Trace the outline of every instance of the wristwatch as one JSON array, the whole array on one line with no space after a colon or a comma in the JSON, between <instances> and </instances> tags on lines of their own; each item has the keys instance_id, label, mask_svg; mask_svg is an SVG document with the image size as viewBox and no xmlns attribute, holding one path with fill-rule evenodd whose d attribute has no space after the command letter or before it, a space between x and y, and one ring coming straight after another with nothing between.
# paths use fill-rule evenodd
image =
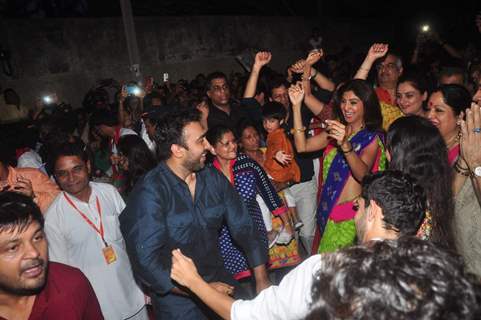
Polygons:
<instances>
[{"instance_id":1,"label":"wristwatch","mask_svg":"<svg viewBox=\"0 0 481 320\"><path fill-rule=\"evenodd\" d=\"M473 170L473 174L477 177L481 177L481 166L476 166Z\"/></svg>"}]
</instances>

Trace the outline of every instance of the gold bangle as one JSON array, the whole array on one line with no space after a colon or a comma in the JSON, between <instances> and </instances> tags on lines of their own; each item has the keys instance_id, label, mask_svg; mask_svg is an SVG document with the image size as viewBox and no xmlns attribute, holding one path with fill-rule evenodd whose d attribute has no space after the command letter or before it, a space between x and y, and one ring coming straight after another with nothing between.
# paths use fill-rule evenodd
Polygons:
<instances>
[{"instance_id":1,"label":"gold bangle","mask_svg":"<svg viewBox=\"0 0 481 320\"><path fill-rule=\"evenodd\" d=\"M293 128L290 130L291 134L299 133L304 132L306 131L306 127L302 126L304 127L298 128Z\"/></svg>"}]
</instances>

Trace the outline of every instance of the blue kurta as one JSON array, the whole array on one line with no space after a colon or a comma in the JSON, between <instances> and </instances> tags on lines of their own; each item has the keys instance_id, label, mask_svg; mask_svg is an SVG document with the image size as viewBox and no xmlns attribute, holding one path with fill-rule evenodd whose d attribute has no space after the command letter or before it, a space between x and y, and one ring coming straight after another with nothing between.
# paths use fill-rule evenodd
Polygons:
<instances>
[{"instance_id":1,"label":"blue kurta","mask_svg":"<svg viewBox=\"0 0 481 320\"><path fill-rule=\"evenodd\" d=\"M191 257L195 262L200 275L207 282L219 281L230 284L236 285L235 279L225 270L218 246L218 234L225 221L235 241L240 244L252 267L267 263L268 253L245 206L238 194L225 178L215 168L206 168L196 173L195 199L193 201L187 184L173 173L163 161L139 181L132 191L127 202L127 206L120 216L121 229L135 275L141 282L153 292L152 301L157 319L205 319L206 315L201 309L200 302L191 298L172 294L170 290L176 286L170 278L172 250L179 247L185 255Z\"/></svg>"}]
</instances>

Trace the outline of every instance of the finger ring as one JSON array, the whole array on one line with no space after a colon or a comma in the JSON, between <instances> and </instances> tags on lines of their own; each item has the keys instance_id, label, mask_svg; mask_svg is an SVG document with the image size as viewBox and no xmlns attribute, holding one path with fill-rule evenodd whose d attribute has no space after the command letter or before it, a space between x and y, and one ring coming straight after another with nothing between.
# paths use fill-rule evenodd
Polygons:
<instances>
[{"instance_id":1,"label":"finger ring","mask_svg":"<svg viewBox=\"0 0 481 320\"><path fill-rule=\"evenodd\" d=\"M481 133L481 128L477 127L478 128L474 128L473 131L475 133Z\"/></svg>"}]
</instances>

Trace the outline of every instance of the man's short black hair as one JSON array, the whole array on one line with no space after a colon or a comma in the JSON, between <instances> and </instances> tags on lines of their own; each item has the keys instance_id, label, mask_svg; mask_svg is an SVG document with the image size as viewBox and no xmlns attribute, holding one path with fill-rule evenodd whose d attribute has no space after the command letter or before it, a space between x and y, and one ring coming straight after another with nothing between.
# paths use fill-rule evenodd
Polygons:
<instances>
[{"instance_id":1,"label":"man's short black hair","mask_svg":"<svg viewBox=\"0 0 481 320\"><path fill-rule=\"evenodd\" d=\"M29 226L31 222L36 221L43 229L44 219L39 208L30 197L24 195L16 192L8 191L4 192L0 192L0 232L10 232L16 230L22 232Z\"/></svg>"},{"instance_id":2,"label":"man's short black hair","mask_svg":"<svg viewBox=\"0 0 481 320\"><path fill-rule=\"evenodd\" d=\"M284 86L287 90L289 88L289 84L285 78L286 77L284 77L280 75L275 75L277 76L273 76L269 81L269 85L268 83L269 89L268 94L272 99L272 94L273 90L282 87L280 86Z\"/></svg>"},{"instance_id":3,"label":"man's short black hair","mask_svg":"<svg viewBox=\"0 0 481 320\"><path fill-rule=\"evenodd\" d=\"M55 164L60 157L69 156L74 156L79 158L86 163L89 161L89 154L85 145L81 142L76 142L74 143L68 142L58 145L57 148L53 151L53 155L51 158L51 163L49 164L53 170L55 168Z\"/></svg>"},{"instance_id":4,"label":"man's short black hair","mask_svg":"<svg viewBox=\"0 0 481 320\"><path fill-rule=\"evenodd\" d=\"M285 120L287 113L286 109L285 108L281 103L274 101L270 101L265 104L262 108L262 118L265 119L275 119L281 121L281 120Z\"/></svg>"},{"instance_id":5,"label":"man's short black hair","mask_svg":"<svg viewBox=\"0 0 481 320\"><path fill-rule=\"evenodd\" d=\"M370 200L374 200L378 206L382 209L383 213L384 228L390 230L398 231L400 235L414 235L417 231L425 215L427 203L425 193L422 187L416 184L410 176L399 171L391 170L386 170L375 174L367 175L362 182L362 190L361 197L365 200L366 206L369 205Z\"/></svg>"},{"instance_id":6,"label":"man's short black hair","mask_svg":"<svg viewBox=\"0 0 481 320\"><path fill-rule=\"evenodd\" d=\"M322 255L320 267L314 278L312 289L312 297L311 314L305 319L424 319L481 319L479 305L481 294L481 287L478 279L466 272L461 258L431 242L412 237L403 237L397 240L373 241L364 246L356 246Z\"/></svg>"},{"instance_id":7,"label":"man's short black hair","mask_svg":"<svg viewBox=\"0 0 481 320\"><path fill-rule=\"evenodd\" d=\"M201 114L197 109L187 108L173 107L171 111L167 113L157 121L154 139L157 145L158 160L162 161L168 159L171 155L171 146L175 144L187 147L185 142L184 131L185 126L193 122L199 122Z\"/></svg>"},{"instance_id":8,"label":"man's short black hair","mask_svg":"<svg viewBox=\"0 0 481 320\"><path fill-rule=\"evenodd\" d=\"M212 89L212 80L217 79L225 79L227 83L228 82L228 78L227 77L223 72L219 71L214 71L207 76L206 83L206 91L208 91Z\"/></svg>"}]
</instances>

